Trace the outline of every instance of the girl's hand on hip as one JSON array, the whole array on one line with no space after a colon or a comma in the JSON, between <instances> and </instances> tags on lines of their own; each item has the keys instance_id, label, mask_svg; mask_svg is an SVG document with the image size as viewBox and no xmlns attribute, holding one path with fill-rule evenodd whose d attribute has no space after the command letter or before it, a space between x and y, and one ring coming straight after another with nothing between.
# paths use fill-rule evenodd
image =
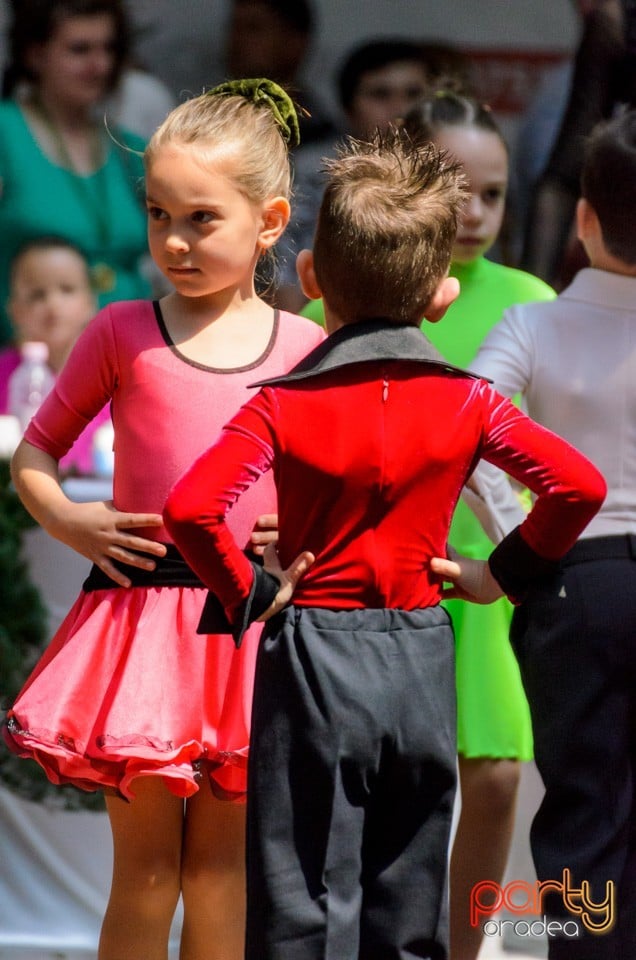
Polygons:
<instances>
[{"instance_id":1,"label":"girl's hand on hip","mask_svg":"<svg viewBox=\"0 0 636 960\"><path fill-rule=\"evenodd\" d=\"M267 546L278 542L278 514L265 514L258 517L253 528L251 533L249 547L254 554L263 556Z\"/></svg>"},{"instance_id":2,"label":"girl's hand on hip","mask_svg":"<svg viewBox=\"0 0 636 960\"><path fill-rule=\"evenodd\" d=\"M60 540L93 562L116 583L123 587L130 587L130 580L113 565L113 560L144 570L152 571L156 565L152 557L163 557L167 551L165 545L138 535L135 531L141 528L160 528L163 524L161 515L153 514L120 512L114 508L112 501L80 503L70 502L63 516L58 516L55 531L50 531ZM151 555L141 557L138 553Z\"/></svg>"},{"instance_id":3,"label":"girl's hand on hip","mask_svg":"<svg viewBox=\"0 0 636 960\"><path fill-rule=\"evenodd\" d=\"M316 559L310 551L303 551L290 565L287 569L283 570L274 544L270 543L264 550L264 569L280 581L280 588L274 600L270 606L258 619L258 621L265 621L269 619L289 604L299 581Z\"/></svg>"}]
</instances>

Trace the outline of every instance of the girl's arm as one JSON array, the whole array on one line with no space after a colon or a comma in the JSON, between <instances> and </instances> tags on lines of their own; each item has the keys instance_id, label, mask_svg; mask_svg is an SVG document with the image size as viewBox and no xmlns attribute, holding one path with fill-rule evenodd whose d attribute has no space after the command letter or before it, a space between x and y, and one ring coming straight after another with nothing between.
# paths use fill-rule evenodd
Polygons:
<instances>
[{"instance_id":1,"label":"girl's arm","mask_svg":"<svg viewBox=\"0 0 636 960\"><path fill-rule=\"evenodd\" d=\"M90 560L120 586L129 587L131 581L112 564L113 559L144 570L154 570L155 562L149 557L139 556L136 551L158 557L165 554L165 545L134 534L135 528L160 527L162 523L161 515L124 513L116 510L111 502L76 503L66 496L60 483L57 460L23 439L18 447L11 462L12 479L25 508L48 533Z\"/></svg>"}]
</instances>

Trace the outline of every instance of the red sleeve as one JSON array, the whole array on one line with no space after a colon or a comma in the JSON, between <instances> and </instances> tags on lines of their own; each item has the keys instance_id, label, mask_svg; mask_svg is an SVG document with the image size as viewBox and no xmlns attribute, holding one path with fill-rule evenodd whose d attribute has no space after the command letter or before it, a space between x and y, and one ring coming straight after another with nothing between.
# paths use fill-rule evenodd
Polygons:
<instances>
[{"instance_id":1,"label":"red sleeve","mask_svg":"<svg viewBox=\"0 0 636 960\"><path fill-rule=\"evenodd\" d=\"M234 539L225 522L226 515L244 490L272 466L274 455L274 416L276 408L275 396L271 390L264 389L245 405L224 428L218 441L195 461L193 465L174 486L164 508L165 525L187 562L211 591L219 598L231 623L236 621L238 612L249 598L254 578L252 565Z\"/></svg>"},{"instance_id":2,"label":"red sleeve","mask_svg":"<svg viewBox=\"0 0 636 960\"><path fill-rule=\"evenodd\" d=\"M549 560L559 559L571 548L602 504L606 494L606 483L601 473L585 456L563 439L529 418L508 400L484 383L483 388L487 406L487 429L481 456L499 467L529 488L537 498L531 511L519 529L524 542L540 556Z\"/></svg>"}]
</instances>

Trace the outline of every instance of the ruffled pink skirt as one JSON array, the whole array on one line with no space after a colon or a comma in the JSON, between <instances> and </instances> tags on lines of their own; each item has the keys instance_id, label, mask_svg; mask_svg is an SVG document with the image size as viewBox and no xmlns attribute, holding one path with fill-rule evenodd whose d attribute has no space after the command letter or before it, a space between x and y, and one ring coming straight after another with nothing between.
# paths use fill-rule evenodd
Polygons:
<instances>
[{"instance_id":1,"label":"ruffled pink skirt","mask_svg":"<svg viewBox=\"0 0 636 960\"><path fill-rule=\"evenodd\" d=\"M20 693L8 715L5 737L13 752L36 759L53 783L71 783L85 790L107 789L129 799L134 796L133 780L143 776L161 776L172 793L185 798L197 792L201 776L208 775L215 795L240 802L245 798L250 715L256 654L262 624L254 624L245 636L238 652L230 636L199 635L195 632L207 591L200 588L160 587L99 590L81 594Z\"/></svg>"}]
</instances>

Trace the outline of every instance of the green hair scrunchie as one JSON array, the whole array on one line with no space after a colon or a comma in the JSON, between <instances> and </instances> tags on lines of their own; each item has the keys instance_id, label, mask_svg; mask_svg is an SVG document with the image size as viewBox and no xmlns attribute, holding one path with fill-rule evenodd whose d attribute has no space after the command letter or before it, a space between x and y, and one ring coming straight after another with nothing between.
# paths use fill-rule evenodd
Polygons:
<instances>
[{"instance_id":1,"label":"green hair scrunchie","mask_svg":"<svg viewBox=\"0 0 636 960\"><path fill-rule=\"evenodd\" d=\"M207 91L207 96L241 96L258 106L265 105L271 109L276 122L280 128L283 138L289 147L295 147L299 145L300 141L299 125L297 112L292 100L285 90L275 82L265 78L243 79L226 81Z\"/></svg>"}]
</instances>

